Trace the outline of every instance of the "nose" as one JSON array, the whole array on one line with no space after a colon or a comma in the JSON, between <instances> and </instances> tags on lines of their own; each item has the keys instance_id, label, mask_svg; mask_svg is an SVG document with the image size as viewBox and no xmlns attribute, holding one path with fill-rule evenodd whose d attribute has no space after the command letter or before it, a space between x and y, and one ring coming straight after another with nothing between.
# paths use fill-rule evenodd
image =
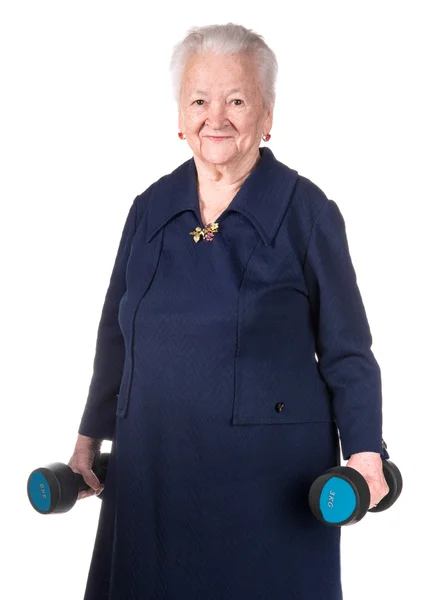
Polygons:
<instances>
[{"instance_id":1,"label":"nose","mask_svg":"<svg viewBox=\"0 0 429 600\"><path fill-rule=\"evenodd\" d=\"M223 129L228 125L228 121L225 116L226 108L223 102L211 102L208 108L208 114L206 120L206 125L210 130L215 131Z\"/></svg>"}]
</instances>

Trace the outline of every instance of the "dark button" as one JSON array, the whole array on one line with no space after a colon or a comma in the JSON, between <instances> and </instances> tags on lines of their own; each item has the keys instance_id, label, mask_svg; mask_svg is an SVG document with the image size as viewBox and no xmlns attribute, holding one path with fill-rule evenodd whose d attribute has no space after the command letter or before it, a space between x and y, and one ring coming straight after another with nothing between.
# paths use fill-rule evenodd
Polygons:
<instances>
[{"instance_id":1,"label":"dark button","mask_svg":"<svg viewBox=\"0 0 429 600\"><path fill-rule=\"evenodd\" d=\"M275 409L277 412L281 412L283 409L285 405L283 402L281 402L276 404Z\"/></svg>"}]
</instances>

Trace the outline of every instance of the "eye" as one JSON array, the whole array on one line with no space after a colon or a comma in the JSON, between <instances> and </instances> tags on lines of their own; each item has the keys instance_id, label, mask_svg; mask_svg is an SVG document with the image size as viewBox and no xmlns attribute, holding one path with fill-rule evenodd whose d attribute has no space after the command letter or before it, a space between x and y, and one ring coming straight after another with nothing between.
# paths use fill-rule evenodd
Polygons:
<instances>
[{"instance_id":1,"label":"eye","mask_svg":"<svg viewBox=\"0 0 429 600\"><path fill-rule=\"evenodd\" d=\"M241 104L235 104L235 106L240 106L244 103L243 102L241 99L235 99L231 102L236 103L234 102L238 102ZM198 106L202 106L202 104L198 104L198 103L202 103L205 101L202 99L198 99L194 101L193 104L197 104Z\"/></svg>"}]
</instances>

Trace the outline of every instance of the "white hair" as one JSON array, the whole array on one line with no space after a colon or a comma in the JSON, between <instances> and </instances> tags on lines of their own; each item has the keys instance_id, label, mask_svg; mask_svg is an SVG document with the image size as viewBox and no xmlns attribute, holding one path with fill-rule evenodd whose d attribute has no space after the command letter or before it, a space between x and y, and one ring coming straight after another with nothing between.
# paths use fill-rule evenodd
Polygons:
<instances>
[{"instance_id":1,"label":"white hair","mask_svg":"<svg viewBox=\"0 0 429 600\"><path fill-rule=\"evenodd\" d=\"M238 24L229 23L221 25L211 25L199 27L193 27L188 30L186 37L175 45L170 62L170 73L172 81L174 99L179 106L183 74L188 60L193 55L211 52L216 54L227 55L242 53L247 53L254 63L259 76L260 90L266 107L273 107L275 100L275 88L278 66L275 54L268 46L264 40L263 36Z\"/></svg>"}]
</instances>

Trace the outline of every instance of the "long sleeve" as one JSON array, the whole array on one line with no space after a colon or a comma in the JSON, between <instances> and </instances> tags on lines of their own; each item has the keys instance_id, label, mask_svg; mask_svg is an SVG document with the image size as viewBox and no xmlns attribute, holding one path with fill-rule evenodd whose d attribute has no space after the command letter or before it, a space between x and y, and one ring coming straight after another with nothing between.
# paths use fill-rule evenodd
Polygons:
<instances>
[{"instance_id":1,"label":"long sleeve","mask_svg":"<svg viewBox=\"0 0 429 600\"><path fill-rule=\"evenodd\" d=\"M136 199L129 210L123 230L105 298L98 329L93 367L93 372L86 403L78 431L80 434L100 439L112 440L116 419L117 395L121 384L125 355L125 346L122 332L119 325L118 318L119 303L126 290L126 268L132 242L136 229Z\"/></svg>"},{"instance_id":2,"label":"long sleeve","mask_svg":"<svg viewBox=\"0 0 429 600\"><path fill-rule=\"evenodd\" d=\"M304 273L308 288L310 305L315 329L319 372L327 385L333 404L335 418L340 435L343 458L347 461L352 454L362 452L376 452L385 457L389 455L382 449L382 386L380 369L371 349L372 338L364 306L358 286L354 267L350 256L344 219L336 203L328 199L318 214L310 235L304 265Z\"/></svg>"}]
</instances>

